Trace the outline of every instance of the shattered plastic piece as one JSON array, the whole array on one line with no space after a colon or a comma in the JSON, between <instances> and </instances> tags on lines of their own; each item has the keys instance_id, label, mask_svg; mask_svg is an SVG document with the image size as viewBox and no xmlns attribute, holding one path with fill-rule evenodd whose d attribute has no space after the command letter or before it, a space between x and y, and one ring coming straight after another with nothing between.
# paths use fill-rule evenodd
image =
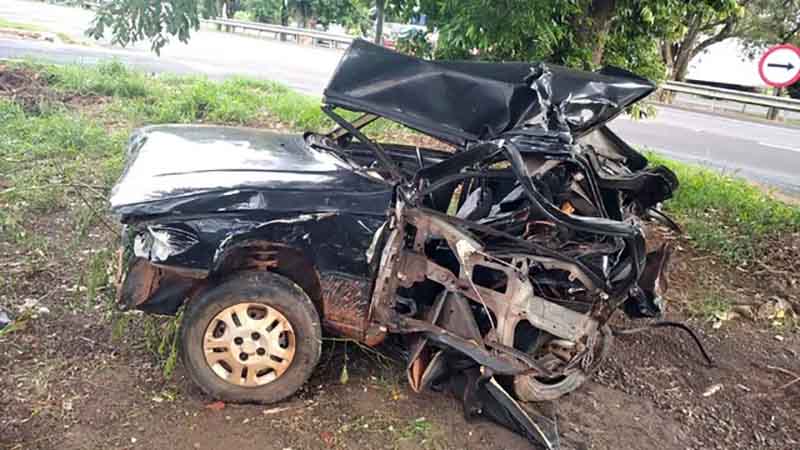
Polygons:
<instances>
[{"instance_id":1,"label":"shattered plastic piece","mask_svg":"<svg viewBox=\"0 0 800 450\"><path fill-rule=\"evenodd\" d=\"M11 324L12 321L9 315L5 311L1 310L0 311L0 330Z\"/></svg>"},{"instance_id":2,"label":"shattered plastic piece","mask_svg":"<svg viewBox=\"0 0 800 450\"><path fill-rule=\"evenodd\" d=\"M723 384L719 383L711 385L707 390L703 392L702 396L705 397L709 397L717 393L718 392L722 389L723 389Z\"/></svg>"}]
</instances>

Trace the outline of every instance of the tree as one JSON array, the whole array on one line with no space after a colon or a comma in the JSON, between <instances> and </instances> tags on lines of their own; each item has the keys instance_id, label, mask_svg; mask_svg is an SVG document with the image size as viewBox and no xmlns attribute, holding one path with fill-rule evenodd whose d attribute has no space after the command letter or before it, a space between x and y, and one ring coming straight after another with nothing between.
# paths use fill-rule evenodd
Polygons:
<instances>
[{"instance_id":1,"label":"tree","mask_svg":"<svg viewBox=\"0 0 800 450\"><path fill-rule=\"evenodd\" d=\"M789 43L800 45L800 0L752 0L749 6L749 13L745 19L745 27L742 33L742 39L750 56L754 57L764 51L767 47L778 44Z\"/></svg>"},{"instance_id":2,"label":"tree","mask_svg":"<svg viewBox=\"0 0 800 450\"><path fill-rule=\"evenodd\" d=\"M112 43L125 46L144 40L151 40L151 49L157 53L169 42L171 36L175 36L182 42L187 42L191 33L199 28L201 18L208 18L224 13L226 17L232 18L239 5L239 0L111 0L101 6L86 33L96 39L102 39L107 31L111 32ZM288 25L290 17L294 17L306 28L311 20L325 27L336 21L349 29L364 31L369 23L366 7L356 0L245 0L243 4L244 8L253 12L257 21Z\"/></svg>"},{"instance_id":3,"label":"tree","mask_svg":"<svg viewBox=\"0 0 800 450\"><path fill-rule=\"evenodd\" d=\"M215 15L221 10L222 2L215 0L113 0L101 6L86 33L94 39L102 39L108 29L112 35L112 43L124 46L144 40L151 40L151 49L157 53L169 42L170 36L176 36L182 42L187 42L191 31L199 28L201 18L207 18Z\"/></svg>"},{"instance_id":4,"label":"tree","mask_svg":"<svg viewBox=\"0 0 800 450\"><path fill-rule=\"evenodd\" d=\"M800 82L797 82L787 88L788 94L791 97L795 99L799 99L800 101Z\"/></svg>"},{"instance_id":5,"label":"tree","mask_svg":"<svg viewBox=\"0 0 800 450\"><path fill-rule=\"evenodd\" d=\"M672 6L681 12L679 21L671 39L666 39L662 46L662 53L670 74L670 78L681 81L685 79L689 64L694 57L707 49L712 45L730 38L738 38L744 46L749 57L754 58L768 46L797 40L800 33L800 0L705 0L684 3Z\"/></svg>"},{"instance_id":6,"label":"tree","mask_svg":"<svg viewBox=\"0 0 800 450\"><path fill-rule=\"evenodd\" d=\"M672 23L677 22L670 4L681 4L682 0L504 0L501 7L494 0L420 0L421 11L429 17L429 24L439 30L436 57L465 58L478 53L482 59L507 60L547 61L585 69L593 69L603 64L613 63L651 78L660 79L665 76L664 65L660 57L658 42L670 33Z\"/></svg>"},{"instance_id":7,"label":"tree","mask_svg":"<svg viewBox=\"0 0 800 450\"><path fill-rule=\"evenodd\" d=\"M743 28L743 20L750 0L707 0L705 1L680 2L670 6L678 13L671 16L677 21L673 24L674 28L662 42L661 49L662 56L667 67L669 79L680 81L685 80L691 60L712 45L740 34Z\"/></svg>"}]
</instances>

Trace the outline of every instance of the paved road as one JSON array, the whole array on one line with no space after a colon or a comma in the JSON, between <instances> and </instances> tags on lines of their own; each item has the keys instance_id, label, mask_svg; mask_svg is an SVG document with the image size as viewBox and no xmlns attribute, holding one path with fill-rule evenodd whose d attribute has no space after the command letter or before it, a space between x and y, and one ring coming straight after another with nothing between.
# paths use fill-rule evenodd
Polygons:
<instances>
[{"instance_id":1,"label":"paved road","mask_svg":"<svg viewBox=\"0 0 800 450\"><path fill-rule=\"evenodd\" d=\"M705 164L739 174L748 178L794 193L800 193L800 129L736 120L707 114L669 108L658 108L658 115L653 119L635 121L625 118L618 118L609 126L631 144L649 148L675 159Z\"/></svg>"},{"instance_id":2,"label":"paved road","mask_svg":"<svg viewBox=\"0 0 800 450\"><path fill-rule=\"evenodd\" d=\"M332 50L311 48L210 31L201 31L194 34L188 44L173 42L163 49L161 57L155 57L144 43L128 49L113 47L107 43L94 47L0 38L0 58L34 57L63 63L72 62L91 63L116 58L142 70L186 74L202 74L214 79L240 75L276 80L305 93L320 95L341 54ZM661 107L656 119L635 121L619 117L610 126L632 144L651 148L672 158L701 163L739 173L744 176L791 191L800 193L800 129L756 123ZM62 32L87 41L81 34L94 16L90 11L19 0L1 0L0 16L9 20L40 25L52 31Z\"/></svg>"}]
</instances>

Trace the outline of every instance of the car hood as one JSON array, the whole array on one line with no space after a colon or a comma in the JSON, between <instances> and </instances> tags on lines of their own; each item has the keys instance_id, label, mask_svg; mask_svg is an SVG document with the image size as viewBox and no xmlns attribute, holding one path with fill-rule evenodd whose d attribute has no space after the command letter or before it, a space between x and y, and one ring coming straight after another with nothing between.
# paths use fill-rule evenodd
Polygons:
<instances>
[{"instance_id":1,"label":"car hood","mask_svg":"<svg viewBox=\"0 0 800 450\"><path fill-rule=\"evenodd\" d=\"M124 216L146 216L160 214L183 214L255 209L312 211L352 208L366 212L384 212L391 194L390 186L355 172L352 166L334 155L308 146L302 136L244 128L212 126L165 125L141 128L132 135L128 148L126 165L122 176L113 189L110 200L112 212Z\"/></svg>"}]
</instances>

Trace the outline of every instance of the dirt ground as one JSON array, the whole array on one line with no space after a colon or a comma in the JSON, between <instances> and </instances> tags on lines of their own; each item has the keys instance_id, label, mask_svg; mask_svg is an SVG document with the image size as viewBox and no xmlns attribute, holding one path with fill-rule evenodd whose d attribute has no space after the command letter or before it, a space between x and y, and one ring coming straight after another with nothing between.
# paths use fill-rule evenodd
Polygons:
<instances>
[{"instance_id":1,"label":"dirt ground","mask_svg":"<svg viewBox=\"0 0 800 450\"><path fill-rule=\"evenodd\" d=\"M440 393L415 394L405 385L402 366L343 342L328 341L319 369L301 393L279 405L222 405L202 395L185 377L179 364L171 379L165 379L151 351L145 346L141 318L133 317L119 339L113 339L109 304L86 302L75 267L92 254L92 248L58 249L58 238L71 230L71 220L53 214L33 228L50 230L50 251L44 255L24 252L9 244L0 244L0 266L4 267L3 307L17 312L25 301L34 314L19 330L0 336L0 448L21 449L235 448L240 449L503 449L532 448L524 439L487 421L465 422L459 401ZM590 383L567 398L542 408L557 415L563 449L800 449L800 382L785 386L800 374L800 337L765 320L752 321L741 317L713 326L713 321L690 319L716 361L716 367L707 367L689 338L674 330L661 329L638 335L617 337L612 355ZM711 292L758 312L758 306L776 294L797 299L796 271L749 275L692 251L687 243L679 240L672 276L670 320L684 320ZM343 385L342 370L346 363L348 380ZM620 319L618 326L632 326Z\"/></svg>"}]
</instances>

